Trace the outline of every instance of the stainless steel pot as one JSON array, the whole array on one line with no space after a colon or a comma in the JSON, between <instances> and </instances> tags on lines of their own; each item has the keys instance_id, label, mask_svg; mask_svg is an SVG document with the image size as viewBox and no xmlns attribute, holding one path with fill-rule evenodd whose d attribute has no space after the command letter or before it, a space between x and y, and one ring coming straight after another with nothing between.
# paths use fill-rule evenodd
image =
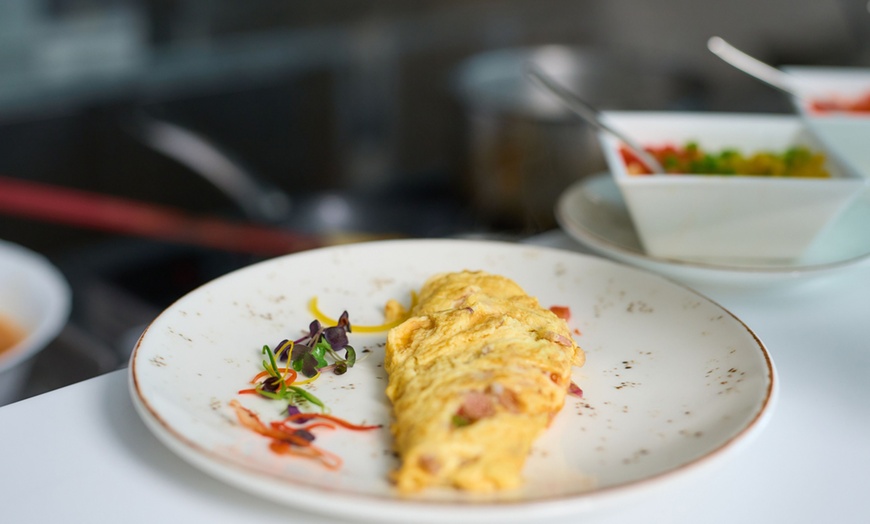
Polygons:
<instances>
[{"instance_id":1,"label":"stainless steel pot","mask_svg":"<svg viewBox=\"0 0 870 524\"><path fill-rule=\"evenodd\" d=\"M467 187L476 210L494 226L526 230L543 230L554 226L553 207L560 193L575 180L605 170L605 163L593 129L566 110L550 96L525 78L524 67L530 61L601 109L663 110L696 108L700 102L698 84L669 66L645 66L625 55L610 51L560 46L497 50L474 56L462 63L457 71L455 86L466 110L468 143L468 172Z\"/></svg>"}]
</instances>

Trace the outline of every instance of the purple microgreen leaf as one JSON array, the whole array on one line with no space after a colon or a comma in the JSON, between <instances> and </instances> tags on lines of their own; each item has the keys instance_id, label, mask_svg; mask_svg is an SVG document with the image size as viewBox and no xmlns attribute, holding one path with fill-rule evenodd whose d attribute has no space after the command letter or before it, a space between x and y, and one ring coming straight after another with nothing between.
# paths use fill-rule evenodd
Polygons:
<instances>
[{"instance_id":1,"label":"purple microgreen leaf","mask_svg":"<svg viewBox=\"0 0 870 524\"><path fill-rule=\"evenodd\" d=\"M307 423L316 417L318 415L312 414L308 414L303 416L297 417L292 420L292 423L300 425ZM297 408L298 414L303 413Z\"/></svg>"},{"instance_id":2,"label":"purple microgreen leaf","mask_svg":"<svg viewBox=\"0 0 870 524\"><path fill-rule=\"evenodd\" d=\"M323 336L330 345L332 350L337 351L344 348L348 343L347 333L343 327L336 326L325 329L323 333Z\"/></svg>"},{"instance_id":3,"label":"purple microgreen leaf","mask_svg":"<svg viewBox=\"0 0 870 524\"><path fill-rule=\"evenodd\" d=\"M310 353L307 353L301 360L301 370L297 370L302 372L306 377L312 377L316 375L320 366L318 365L319 363L316 357Z\"/></svg>"},{"instance_id":4,"label":"purple microgreen leaf","mask_svg":"<svg viewBox=\"0 0 870 524\"><path fill-rule=\"evenodd\" d=\"M315 436L309 430L301 429L296 429L293 433L294 435L299 437L307 441L307 442L311 442L315 440Z\"/></svg>"},{"instance_id":5,"label":"purple microgreen leaf","mask_svg":"<svg viewBox=\"0 0 870 524\"><path fill-rule=\"evenodd\" d=\"M270 376L262 382L262 390L272 392L277 392L280 388L282 384L281 378L272 376Z\"/></svg>"},{"instance_id":6,"label":"purple microgreen leaf","mask_svg":"<svg viewBox=\"0 0 870 524\"><path fill-rule=\"evenodd\" d=\"M298 339L294 341L296 343L309 342L313 342L319 337L322 330L322 326L320 322L315 319L310 324L308 333L307 333Z\"/></svg>"},{"instance_id":7,"label":"purple microgreen leaf","mask_svg":"<svg viewBox=\"0 0 870 524\"><path fill-rule=\"evenodd\" d=\"M279 343L276 347L275 354L279 361L287 361L290 356L291 348L292 344L289 340L285 339Z\"/></svg>"},{"instance_id":8,"label":"purple microgreen leaf","mask_svg":"<svg viewBox=\"0 0 870 524\"><path fill-rule=\"evenodd\" d=\"M300 409L296 406L292 404L288 404L286 412L287 412L287 416L292 416L301 413Z\"/></svg>"},{"instance_id":9,"label":"purple microgreen leaf","mask_svg":"<svg viewBox=\"0 0 870 524\"><path fill-rule=\"evenodd\" d=\"M291 355L291 361L294 363L303 358L305 355L310 353L311 349L310 347L304 344L299 343L294 345Z\"/></svg>"},{"instance_id":10,"label":"purple microgreen leaf","mask_svg":"<svg viewBox=\"0 0 870 524\"><path fill-rule=\"evenodd\" d=\"M339 318L338 321L337 327L341 327L345 328L347 332L352 332L352 328L351 324L349 320L349 316L347 311L344 311Z\"/></svg>"}]
</instances>

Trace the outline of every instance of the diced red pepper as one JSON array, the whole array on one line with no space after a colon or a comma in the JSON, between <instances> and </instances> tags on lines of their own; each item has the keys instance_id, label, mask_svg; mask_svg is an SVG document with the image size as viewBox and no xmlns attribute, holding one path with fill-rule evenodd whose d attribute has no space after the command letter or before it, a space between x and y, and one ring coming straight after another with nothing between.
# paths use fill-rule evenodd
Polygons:
<instances>
[{"instance_id":1,"label":"diced red pepper","mask_svg":"<svg viewBox=\"0 0 870 524\"><path fill-rule=\"evenodd\" d=\"M567 306L561 306L555 305L550 307L550 310L558 317L566 321L570 320L571 314L570 308Z\"/></svg>"}]
</instances>

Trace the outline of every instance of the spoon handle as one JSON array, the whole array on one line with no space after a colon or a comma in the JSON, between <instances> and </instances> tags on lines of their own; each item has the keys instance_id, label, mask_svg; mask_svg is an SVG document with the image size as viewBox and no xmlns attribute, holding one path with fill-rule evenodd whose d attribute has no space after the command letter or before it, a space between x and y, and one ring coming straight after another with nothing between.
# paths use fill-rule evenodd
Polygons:
<instances>
[{"instance_id":1,"label":"spoon handle","mask_svg":"<svg viewBox=\"0 0 870 524\"><path fill-rule=\"evenodd\" d=\"M786 73L749 55L738 49L720 37L714 36L709 39L707 45L708 49L724 61L738 69L770 85L793 96L798 96L790 82Z\"/></svg>"},{"instance_id":2,"label":"spoon handle","mask_svg":"<svg viewBox=\"0 0 870 524\"><path fill-rule=\"evenodd\" d=\"M580 98L573 92L554 80L533 64L527 64L526 73L528 77L554 95L567 107L594 127L610 134L624 143L651 169L654 174L664 173L664 169L655 157L650 154L640 145L633 140L611 127L603 121L599 112L591 105Z\"/></svg>"}]
</instances>

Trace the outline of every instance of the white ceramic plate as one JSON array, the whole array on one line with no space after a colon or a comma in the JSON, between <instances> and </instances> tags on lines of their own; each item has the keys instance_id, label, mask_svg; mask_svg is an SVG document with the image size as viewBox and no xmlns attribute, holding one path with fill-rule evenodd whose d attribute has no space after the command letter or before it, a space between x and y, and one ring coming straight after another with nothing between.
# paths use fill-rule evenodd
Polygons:
<instances>
[{"instance_id":1,"label":"white ceramic plate","mask_svg":"<svg viewBox=\"0 0 870 524\"><path fill-rule=\"evenodd\" d=\"M594 257L547 248L503 243L456 240L414 240L360 244L316 250L264 262L224 276L183 297L154 320L139 341L130 361L130 384L135 405L149 428L169 447L196 466L239 488L292 506L352 518L385 521L499 521L532 519L598 509L719 464L761 430L772 408L775 385L773 365L764 346L746 325L716 304L690 290L658 276ZM304 459L277 456L268 450L268 440L237 425L227 402L239 398L266 419L278 418L281 403L236 394L260 368L260 348L304 331L312 318L305 305L315 295L325 311L336 316L346 308L357 325L380 323L383 304L390 298L405 299L433 273L468 268L500 273L516 280L545 305L569 305L578 342L587 351L587 365L574 371L574 380L584 390L584 398L571 397L548 431L539 439L527 463L524 488L485 497L448 490L431 490L417 496L399 497L388 481L388 473L395 465L389 431L321 433L317 444L344 457L344 467L336 473ZM387 379L381 367L385 333L369 335L352 333L352 346L371 350L346 376L323 375L311 389L339 416L358 422L390 424L390 406L383 392Z\"/></svg>"},{"instance_id":2,"label":"white ceramic plate","mask_svg":"<svg viewBox=\"0 0 870 524\"><path fill-rule=\"evenodd\" d=\"M736 260L724 262L655 257L644 251L622 196L611 176L605 173L588 177L568 187L559 198L555 212L559 225L573 238L597 252L612 258L658 272L691 284L703 281L720 281L730 284L756 285L822 275L870 260L870 237L866 230L866 224L870 223L870 192L858 199L815 241L801 258L792 263L766 263L762 261L741 262Z\"/></svg>"}]
</instances>

